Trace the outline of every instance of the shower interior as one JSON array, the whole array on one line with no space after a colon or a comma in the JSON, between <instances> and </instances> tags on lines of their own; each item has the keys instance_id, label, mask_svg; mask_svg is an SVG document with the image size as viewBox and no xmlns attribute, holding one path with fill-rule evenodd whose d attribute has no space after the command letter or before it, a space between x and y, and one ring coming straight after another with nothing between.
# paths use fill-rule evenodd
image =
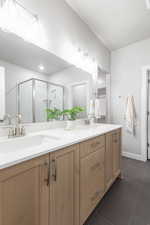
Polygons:
<instances>
[{"instance_id":1,"label":"shower interior","mask_svg":"<svg viewBox=\"0 0 150 225\"><path fill-rule=\"evenodd\" d=\"M64 86L56 84L46 81L34 78L32 78L21 82L17 85L18 87L17 102L18 100L18 109L17 111L23 115L23 122L29 122L33 123L38 122L44 122L48 120L47 118L47 114L46 109L50 108L51 109L57 108L58 109L63 110L64 108Z\"/></svg>"}]
</instances>

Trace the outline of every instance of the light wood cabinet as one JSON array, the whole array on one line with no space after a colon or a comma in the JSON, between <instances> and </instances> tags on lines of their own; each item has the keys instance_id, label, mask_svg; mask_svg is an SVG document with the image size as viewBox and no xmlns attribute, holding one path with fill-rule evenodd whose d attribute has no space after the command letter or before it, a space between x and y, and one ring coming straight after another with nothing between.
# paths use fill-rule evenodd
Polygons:
<instances>
[{"instance_id":1,"label":"light wood cabinet","mask_svg":"<svg viewBox=\"0 0 150 225\"><path fill-rule=\"evenodd\" d=\"M106 135L106 146L105 163L105 181L106 191L107 191L117 177L120 175L121 171L121 135L121 131L119 128L118 130L111 132L107 134Z\"/></svg>"},{"instance_id":2,"label":"light wood cabinet","mask_svg":"<svg viewBox=\"0 0 150 225\"><path fill-rule=\"evenodd\" d=\"M115 180L119 176L121 172L120 166L121 154L121 131L119 128L118 130L108 133L104 135L80 144L80 225L83 225L86 220L91 213Z\"/></svg>"},{"instance_id":3,"label":"light wood cabinet","mask_svg":"<svg viewBox=\"0 0 150 225\"><path fill-rule=\"evenodd\" d=\"M80 146L80 158L84 158L85 157L91 153L92 153L100 149L100 148L105 146L105 135L101 135L103 136L99 136L95 138L93 138L91 139L81 143Z\"/></svg>"},{"instance_id":4,"label":"light wood cabinet","mask_svg":"<svg viewBox=\"0 0 150 225\"><path fill-rule=\"evenodd\" d=\"M19 164L6 169L0 170L0 225L79 225L83 225L86 220L114 181L119 176L120 172L121 142L121 131L120 129L106 134L60 150Z\"/></svg>"},{"instance_id":5,"label":"light wood cabinet","mask_svg":"<svg viewBox=\"0 0 150 225\"><path fill-rule=\"evenodd\" d=\"M79 145L75 145L45 156L32 160L20 164L0 171L0 225L70 225L79 225Z\"/></svg>"},{"instance_id":6,"label":"light wood cabinet","mask_svg":"<svg viewBox=\"0 0 150 225\"><path fill-rule=\"evenodd\" d=\"M113 144L112 146L113 138L112 133L110 133L106 135L106 145L105 160L105 187L107 191L111 185L113 181Z\"/></svg>"},{"instance_id":7,"label":"light wood cabinet","mask_svg":"<svg viewBox=\"0 0 150 225\"><path fill-rule=\"evenodd\" d=\"M0 174L0 225L48 225L48 211L49 203L48 198L49 200L48 183L48 169L49 157L47 154L46 156L35 159L1 171Z\"/></svg>"},{"instance_id":8,"label":"light wood cabinet","mask_svg":"<svg viewBox=\"0 0 150 225\"><path fill-rule=\"evenodd\" d=\"M105 148L105 136L103 135L98 137L97 137L85 142L81 143L80 146L80 224L83 224L88 217L94 209L102 197L103 197L105 189L104 174L104 170Z\"/></svg>"},{"instance_id":9,"label":"light wood cabinet","mask_svg":"<svg viewBox=\"0 0 150 225\"><path fill-rule=\"evenodd\" d=\"M102 197L103 197L105 188L104 181L104 158L105 148L103 147L95 152L94 152L82 159L81 158L80 167L80 217L80 224L83 224L87 218L96 206Z\"/></svg>"},{"instance_id":10,"label":"light wood cabinet","mask_svg":"<svg viewBox=\"0 0 150 225\"><path fill-rule=\"evenodd\" d=\"M51 165L51 172L50 193L50 224L53 225L78 225L79 223L79 168L79 145L75 145L73 146L56 152L51 155L50 163Z\"/></svg>"}]
</instances>

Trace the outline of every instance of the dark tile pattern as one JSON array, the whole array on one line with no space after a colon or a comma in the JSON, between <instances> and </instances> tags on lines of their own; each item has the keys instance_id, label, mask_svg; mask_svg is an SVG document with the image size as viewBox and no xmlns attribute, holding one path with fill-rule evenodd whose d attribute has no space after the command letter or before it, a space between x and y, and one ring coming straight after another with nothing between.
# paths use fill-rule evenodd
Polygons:
<instances>
[{"instance_id":1,"label":"dark tile pattern","mask_svg":"<svg viewBox=\"0 0 150 225\"><path fill-rule=\"evenodd\" d=\"M123 158L122 162L123 180L118 179L113 185L109 191L86 222L85 225L150 225L150 162L146 162L146 163L128 159Z\"/></svg>"}]
</instances>

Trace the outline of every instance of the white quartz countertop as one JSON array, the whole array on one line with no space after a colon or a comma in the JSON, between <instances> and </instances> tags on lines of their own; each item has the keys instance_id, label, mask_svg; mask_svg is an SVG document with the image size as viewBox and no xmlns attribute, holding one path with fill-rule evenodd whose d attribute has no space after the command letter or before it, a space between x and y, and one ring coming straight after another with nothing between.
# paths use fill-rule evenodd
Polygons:
<instances>
[{"instance_id":1,"label":"white quartz countertop","mask_svg":"<svg viewBox=\"0 0 150 225\"><path fill-rule=\"evenodd\" d=\"M3 169L17 164L51 152L56 151L71 145L76 144L81 142L109 132L118 129L122 127L120 125L104 124L95 124L93 125L85 125L79 126L69 131L62 128L51 129L39 132L29 134L24 137L19 138L9 139L6 137L0 138L0 169Z\"/></svg>"}]
</instances>

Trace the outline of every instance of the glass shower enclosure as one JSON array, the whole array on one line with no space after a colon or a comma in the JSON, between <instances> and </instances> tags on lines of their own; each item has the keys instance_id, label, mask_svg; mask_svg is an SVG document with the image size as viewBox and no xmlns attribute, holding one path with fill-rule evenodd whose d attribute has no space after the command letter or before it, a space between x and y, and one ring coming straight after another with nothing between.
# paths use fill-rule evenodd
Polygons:
<instances>
[{"instance_id":1,"label":"glass shower enclosure","mask_svg":"<svg viewBox=\"0 0 150 225\"><path fill-rule=\"evenodd\" d=\"M46 81L34 78L29 79L18 84L18 113L21 113L23 117L23 121L24 123L28 123L43 122L48 121L47 117L47 113L46 109L52 109L56 108L62 110L64 109L64 86L56 84Z\"/></svg>"}]
</instances>

